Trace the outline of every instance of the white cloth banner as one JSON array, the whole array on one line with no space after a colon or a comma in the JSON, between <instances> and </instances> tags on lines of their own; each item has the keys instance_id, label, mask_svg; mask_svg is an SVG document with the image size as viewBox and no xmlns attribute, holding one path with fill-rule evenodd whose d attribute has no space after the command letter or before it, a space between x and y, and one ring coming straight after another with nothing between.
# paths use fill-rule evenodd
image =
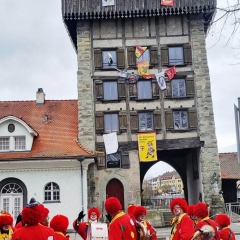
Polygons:
<instances>
[{"instance_id":1,"label":"white cloth banner","mask_svg":"<svg viewBox=\"0 0 240 240\"><path fill-rule=\"evenodd\" d=\"M103 133L103 138L105 146L106 154L109 154L116 153L118 149L118 143L117 136L116 132L112 132L114 133L104 134Z\"/></svg>"},{"instance_id":2,"label":"white cloth banner","mask_svg":"<svg viewBox=\"0 0 240 240\"><path fill-rule=\"evenodd\" d=\"M157 81L158 84L161 90L162 90L166 89L165 74L164 72L160 72L160 73L155 74Z\"/></svg>"},{"instance_id":3,"label":"white cloth banner","mask_svg":"<svg viewBox=\"0 0 240 240\"><path fill-rule=\"evenodd\" d=\"M102 0L102 6L111 6L115 5L114 0Z\"/></svg>"}]
</instances>

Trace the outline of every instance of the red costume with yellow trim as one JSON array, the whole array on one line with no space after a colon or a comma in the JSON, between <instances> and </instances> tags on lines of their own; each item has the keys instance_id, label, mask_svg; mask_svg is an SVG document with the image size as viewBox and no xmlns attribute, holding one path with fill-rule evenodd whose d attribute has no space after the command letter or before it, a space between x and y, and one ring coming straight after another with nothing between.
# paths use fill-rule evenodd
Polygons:
<instances>
[{"instance_id":1,"label":"red costume with yellow trim","mask_svg":"<svg viewBox=\"0 0 240 240\"><path fill-rule=\"evenodd\" d=\"M133 211L133 215L137 221L141 223L146 229L147 235L149 240L157 240L157 238L156 231L149 222L144 219L147 214L147 209L145 207L141 206L136 206Z\"/></svg>"},{"instance_id":2,"label":"red costume with yellow trim","mask_svg":"<svg viewBox=\"0 0 240 240\"><path fill-rule=\"evenodd\" d=\"M120 202L117 198L113 197L109 197L105 202L105 208L106 212L112 216L113 218L109 224L109 240L137 240L137 233L134 220L132 219L130 215L125 213L121 211L122 207Z\"/></svg>"},{"instance_id":3,"label":"red costume with yellow trim","mask_svg":"<svg viewBox=\"0 0 240 240\"><path fill-rule=\"evenodd\" d=\"M51 228L44 226L38 223L41 221L42 214L41 209L42 211L42 208L38 202L33 202L28 204L23 208L22 215L22 220L27 225L15 231L12 236L12 240L37 240L48 239L48 237L52 237L53 240L55 240L55 234L54 232Z\"/></svg>"},{"instance_id":4,"label":"red costume with yellow trim","mask_svg":"<svg viewBox=\"0 0 240 240\"><path fill-rule=\"evenodd\" d=\"M225 214L218 214L215 220L220 229L219 234L220 239L223 240L235 240L236 238L235 234L234 233L230 228L229 226L230 224L230 218Z\"/></svg>"},{"instance_id":5,"label":"red costume with yellow trim","mask_svg":"<svg viewBox=\"0 0 240 240\"><path fill-rule=\"evenodd\" d=\"M171 222L172 222L172 228L171 233L170 240L190 240L192 237L194 233L193 222L191 218L186 214L188 205L187 206L187 202L183 199L179 198L175 198L177 199L172 200L170 204L170 208L173 214L173 209L175 205L177 205L181 208L183 212L180 216L176 217L173 218Z\"/></svg>"},{"instance_id":6,"label":"red costume with yellow trim","mask_svg":"<svg viewBox=\"0 0 240 240\"><path fill-rule=\"evenodd\" d=\"M100 210L98 208L94 207L88 210L88 216L89 222L81 222L79 223L77 219L73 222L73 227L78 234L84 239L82 240L86 240L87 238L88 227L91 222L91 221L90 217L93 212L97 214L97 221L100 217Z\"/></svg>"},{"instance_id":7,"label":"red costume with yellow trim","mask_svg":"<svg viewBox=\"0 0 240 240\"><path fill-rule=\"evenodd\" d=\"M219 236L217 229L217 226L215 221L209 218L208 208L207 204L201 202L196 205L195 205L193 210L193 214L197 217L198 221L195 227L195 232L202 228L202 226L207 225L209 225L214 229L215 235L213 239L218 240L220 239ZM201 239L204 240L204 238L205 237L201 236Z\"/></svg>"},{"instance_id":8,"label":"red costume with yellow trim","mask_svg":"<svg viewBox=\"0 0 240 240\"><path fill-rule=\"evenodd\" d=\"M67 227L68 229L69 222L68 218L66 216L62 215L59 214L59 215L54 216L50 222L50 227L54 230L55 234L55 239L58 240L67 240L69 239L69 235L66 235Z\"/></svg>"},{"instance_id":9,"label":"red costume with yellow trim","mask_svg":"<svg viewBox=\"0 0 240 240\"><path fill-rule=\"evenodd\" d=\"M7 212L3 211L1 211L0 216L0 240L10 240L12 239L12 235L14 230L12 226L13 224L13 219L11 215Z\"/></svg>"}]
</instances>

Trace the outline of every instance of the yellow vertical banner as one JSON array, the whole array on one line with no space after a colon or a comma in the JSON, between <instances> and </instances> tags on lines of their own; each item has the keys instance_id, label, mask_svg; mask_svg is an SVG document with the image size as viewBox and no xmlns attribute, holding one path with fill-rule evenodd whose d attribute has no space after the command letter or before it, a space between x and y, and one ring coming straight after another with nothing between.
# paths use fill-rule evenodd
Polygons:
<instances>
[{"instance_id":1,"label":"yellow vertical banner","mask_svg":"<svg viewBox=\"0 0 240 240\"><path fill-rule=\"evenodd\" d=\"M138 140L138 144L139 158L140 162L146 162L159 160L157 158L156 138L156 133L154 132L148 132L146 133L138 133L137 136Z\"/></svg>"}]
</instances>

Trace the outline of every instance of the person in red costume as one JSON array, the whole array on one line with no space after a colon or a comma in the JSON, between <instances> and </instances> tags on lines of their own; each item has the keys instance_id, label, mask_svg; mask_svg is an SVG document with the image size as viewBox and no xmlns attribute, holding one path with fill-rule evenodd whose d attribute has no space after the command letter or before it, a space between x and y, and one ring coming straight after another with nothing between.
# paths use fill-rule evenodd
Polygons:
<instances>
[{"instance_id":1,"label":"person in red costume","mask_svg":"<svg viewBox=\"0 0 240 240\"><path fill-rule=\"evenodd\" d=\"M3 240L11 240L12 236L14 230L12 226L13 226L13 219L11 215L7 212L3 211L1 211L0 216L0 239Z\"/></svg>"},{"instance_id":2,"label":"person in red costume","mask_svg":"<svg viewBox=\"0 0 240 240\"><path fill-rule=\"evenodd\" d=\"M216 220L217 226L218 226L220 231L219 232L219 236L221 240L235 240L236 238L235 234L234 233L230 228L230 218L225 214L218 214L216 217L215 222Z\"/></svg>"},{"instance_id":3,"label":"person in red costume","mask_svg":"<svg viewBox=\"0 0 240 240\"><path fill-rule=\"evenodd\" d=\"M195 227L195 232L199 231L201 232L202 227L205 225L209 225L213 228L215 233L213 239L218 240L220 239L219 236L217 229L217 226L215 221L209 218L209 214L208 205L202 202L199 202L199 203L195 205L193 209L193 213L196 217L197 219L197 223ZM201 239L203 240L207 237L203 235L205 234L201 234Z\"/></svg>"},{"instance_id":4,"label":"person in red costume","mask_svg":"<svg viewBox=\"0 0 240 240\"><path fill-rule=\"evenodd\" d=\"M130 215L125 213L122 211L122 207L120 202L117 198L113 197L109 197L105 202L104 206L107 213L111 215L112 219L110 223L109 224L109 240L137 240L137 233L134 220Z\"/></svg>"},{"instance_id":5,"label":"person in red costume","mask_svg":"<svg viewBox=\"0 0 240 240\"><path fill-rule=\"evenodd\" d=\"M187 209L187 213L192 220L193 222L194 230L197 222L196 216L193 214L194 205L189 205Z\"/></svg>"},{"instance_id":6,"label":"person in red costume","mask_svg":"<svg viewBox=\"0 0 240 240\"><path fill-rule=\"evenodd\" d=\"M82 210L81 212L80 212L77 219L73 222L73 227L78 234L84 239L82 240L86 240L87 238L88 227L91 222L98 222L98 221L100 217L100 210L98 208L94 207L93 207L88 210L88 222L81 222L85 215Z\"/></svg>"},{"instance_id":7,"label":"person in red costume","mask_svg":"<svg viewBox=\"0 0 240 240\"><path fill-rule=\"evenodd\" d=\"M15 231L12 236L12 240L41 240L45 239L52 240L56 240L54 231L50 228L39 224L42 218L42 207L41 207L39 202L35 201L36 202L32 202L28 204L23 208L22 213L22 218L23 222L27 225Z\"/></svg>"},{"instance_id":8,"label":"person in red costume","mask_svg":"<svg viewBox=\"0 0 240 240\"><path fill-rule=\"evenodd\" d=\"M56 238L54 239L59 240L67 240L69 239L69 235L66 235L67 227L68 229L69 222L68 218L66 216L62 215L59 214L59 215L54 216L50 222L50 227L54 230Z\"/></svg>"},{"instance_id":9,"label":"person in red costume","mask_svg":"<svg viewBox=\"0 0 240 240\"><path fill-rule=\"evenodd\" d=\"M39 205L42 207L42 210L41 213L42 211L40 223L41 224L44 226L49 226L49 209L47 208L42 204Z\"/></svg>"},{"instance_id":10,"label":"person in red costume","mask_svg":"<svg viewBox=\"0 0 240 240\"><path fill-rule=\"evenodd\" d=\"M145 220L145 218L147 214L147 209L145 207L141 206L136 206L133 211L133 215L138 223L142 224L143 225L146 232L145 234L146 234L147 239L152 240L157 240L156 230L155 230L149 222Z\"/></svg>"},{"instance_id":11,"label":"person in red costume","mask_svg":"<svg viewBox=\"0 0 240 240\"><path fill-rule=\"evenodd\" d=\"M175 217L173 219L171 222L172 224L172 228L171 233L170 240L190 240L192 237L194 233L193 223L191 218L187 215L187 211L188 205L186 201L184 199L180 198L176 198L170 202L170 208Z\"/></svg>"}]
</instances>

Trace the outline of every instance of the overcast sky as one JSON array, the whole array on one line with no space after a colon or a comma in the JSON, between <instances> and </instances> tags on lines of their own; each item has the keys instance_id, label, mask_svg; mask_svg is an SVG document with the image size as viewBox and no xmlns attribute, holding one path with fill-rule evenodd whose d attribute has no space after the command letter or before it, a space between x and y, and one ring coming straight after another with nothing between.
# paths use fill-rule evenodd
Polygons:
<instances>
[{"instance_id":1,"label":"overcast sky","mask_svg":"<svg viewBox=\"0 0 240 240\"><path fill-rule=\"evenodd\" d=\"M16 0L1 0L0 15L0 101L21 100L35 100L36 94L38 88L43 88L47 100L60 99L77 99L77 60L76 55L62 20L61 13L61 0L44 0L38 1L26 0L22 1ZM235 36L235 42L231 42L229 46L224 46L231 31L230 21L223 30L219 41L219 36L223 23L219 22L209 33L206 40L207 44L207 51L210 74L216 132L219 152L237 152L236 143L234 110L234 104L237 104L237 100L240 95L240 60L237 60L238 47L240 47L239 40ZM161 171L156 173L161 174L170 168L161 163ZM150 170L149 175L156 175L154 171ZM222 5L226 1L221 1ZM235 64L239 62L239 66Z\"/></svg>"}]
</instances>

